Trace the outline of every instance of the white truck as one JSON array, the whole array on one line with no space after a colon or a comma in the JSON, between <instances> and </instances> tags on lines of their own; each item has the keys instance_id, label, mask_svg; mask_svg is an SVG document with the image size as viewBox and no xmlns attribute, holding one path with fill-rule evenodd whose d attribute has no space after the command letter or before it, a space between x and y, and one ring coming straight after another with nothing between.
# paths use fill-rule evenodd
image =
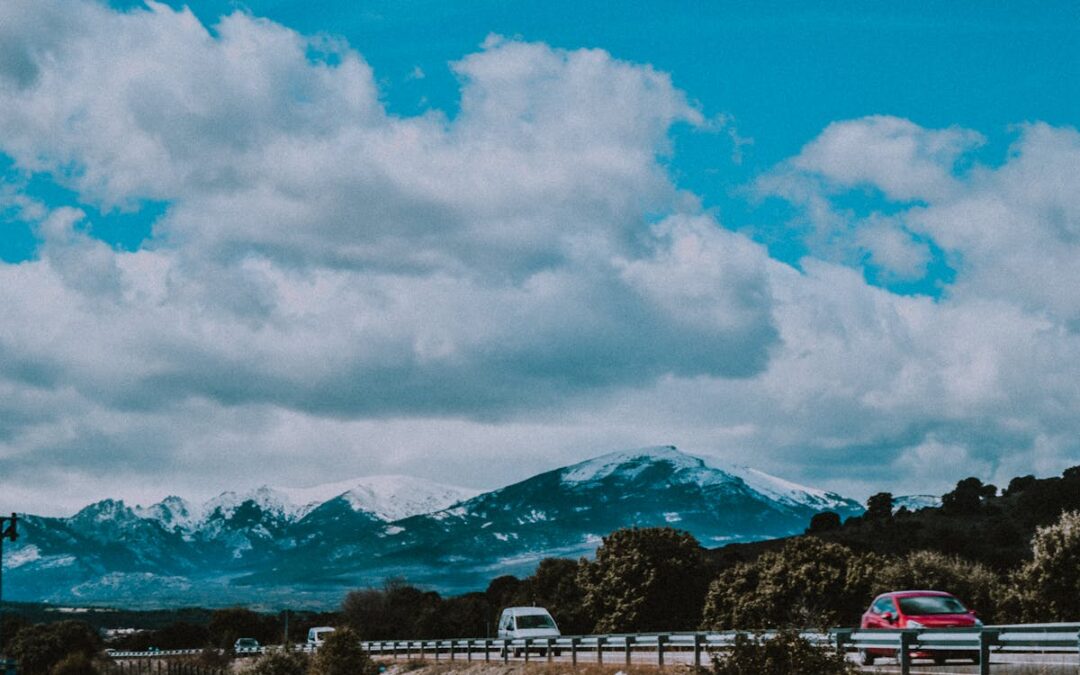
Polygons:
<instances>
[{"instance_id":1,"label":"white truck","mask_svg":"<svg viewBox=\"0 0 1080 675\"><path fill-rule=\"evenodd\" d=\"M324 626L319 627L314 627L309 629L307 639L307 646L312 650L317 649L322 646L325 640L326 636L335 631L335 627Z\"/></svg>"}]
</instances>

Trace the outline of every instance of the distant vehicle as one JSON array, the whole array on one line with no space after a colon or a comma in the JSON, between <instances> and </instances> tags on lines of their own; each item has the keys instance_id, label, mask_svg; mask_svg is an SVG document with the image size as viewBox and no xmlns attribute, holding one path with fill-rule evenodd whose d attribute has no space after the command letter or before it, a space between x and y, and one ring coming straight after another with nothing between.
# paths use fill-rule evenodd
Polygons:
<instances>
[{"instance_id":1,"label":"distant vehicle","mask_svg":"<svg viewBox=\"0 0 1080 675\"><path fill-rule=\"evenodd\" d=\"M974 611L966 608L962 602L950 593L930 590L909 590L884 593L878 596L863 615L860 624L861 628L895 629L900 628L968 628L982 626ZM949 659L961 658L978 662L978 656L972 657L971 652L932 651L928 652L913 652L912 658L932 659L939 664ZM895 656L895 649L864 649L859 652L862 665L872 665L877 656Z\"/></svg>"},{"instance_id":2,"label":"distant vehicle","mask_svg":"<svg viewBox=\"0 0 1080 675\"><path fill-rule=\"evenodd\" d=\"M506 639L557 637L561 635L559 628L551 615L544 607L511 607L503 610L498 625L498 637ZM523 650L519 647L514 649L514 656L520 656ZM539 649L540 654L545 656L547 649ZM559 655L559 650L553 650L554 655Z\"/></svg>"},{"instance_id":3,"label":"distant vehicle","mask_svg":"<svg viewBox=\"0 0 1080 675\"><path fill-rule=\"evenodd\" d=\"M256 650L260 648L259 642L253 638L238 638L234 644L234 651L238 652Z\"/></svg>"},{"instance_id":4,"label":"distant vehicle","mask_svg":"<svg viewBox=\"0 0 1080 675\"><path fill-rule=\"evenodd\" d=\"M314 627L308 630L307 644L309 647L316 648L321 647L325 640L327 635L335 631L335 628L326 626Z\"/></svg>"}]
</instances>

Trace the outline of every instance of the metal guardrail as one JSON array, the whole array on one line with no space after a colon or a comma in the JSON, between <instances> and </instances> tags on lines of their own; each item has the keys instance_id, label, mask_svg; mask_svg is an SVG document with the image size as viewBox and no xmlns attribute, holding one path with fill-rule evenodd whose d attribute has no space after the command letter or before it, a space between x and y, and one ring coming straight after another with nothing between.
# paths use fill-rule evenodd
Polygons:
<instances>
[{"instance_id":1,"label":"metal guardrail","mask_svg":"<svg viewBox=\"0 0 1080 675\"><path fill-rule=\"evenodd\" d=\"M987 626L972 628L858 629L835 629L831 631L839 650L855 649L872 655L893 656L898 659L903 675L909 675L913 655L929 654L931 658L935 656L956 655L969 658L979 665L980 675L989 675L991 664L990 657L992 653L1014 653L1031 652L1080 654L1080 623L1054 623Z\"/></svg>"},{"instance_id":2,"label":"metal guardrail","mask_svg":"<svg viewBox=\"0 0 1080 675\"><path fill-rule=\"evenodd\" d=\"M511 655L523 655L527 662L533 656L550 661L566 652L575 666L582 655L597 663L618 662L620 656L628 666L634 654L653 654L657 665L663 667L667 656L674 652L688 654L696 668L702 666L702 657L732 648L740 634L769 640L777 631L701 631L687 632L620 634L507 639L499 638L461 638L430 640L400 640L362 641L361 646L370 654L397 659L491 661L493 656L507 663ZM967 655L980 666L980 675L990 674L990 654L995 653L1049 652L1080 655L1080 623L1003 625L968 628L868 629L836 628L826 632L804 631L799 635L813 644L843 652L873 650L881 656L895 656L899 661L903 675L910 673L911 661L915 655ZM202 650L164 650L149 652L111 652L112 658L148 658L196 654ZM285 648L281 646L236 649L236 654L259 654ZM316 649L304 643L291 648L310 653Z\"/></svg>"},{"instance_id":3,"label":"metal guardrail","mask_svg":"<svg viewBox=\"0 0 1080 675\"><path fill-rule=\"evenodd\" d=\"M112 658L148 658L195 655L203 653L204 649L176 649L174 650L128 651L106 650L105 655ZM237 648L232 651L237 655L260 655L265 653L284 649L284 645L271 645L267 646ZM316 650L312 647L305 643L291 645L290 649L294 651L310 653Z\"/></svg>"}]
</instances>

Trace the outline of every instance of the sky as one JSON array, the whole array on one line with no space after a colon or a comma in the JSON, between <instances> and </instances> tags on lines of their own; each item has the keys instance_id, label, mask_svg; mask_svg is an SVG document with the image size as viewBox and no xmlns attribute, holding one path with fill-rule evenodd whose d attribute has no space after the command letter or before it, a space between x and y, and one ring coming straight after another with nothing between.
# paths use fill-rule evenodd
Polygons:
<instances>
[{"instance_id":1,"label":"sky","mask_svg":"<svg viewBox=\"0 0 1080 675\"><path fill-rule=\"evenodd\" d=\"M356 2L4 0L0 19L0 509L62 516L105 496L146 504L173 493L195 500L263 484L300 487L373 474L406 474L473 488L493 488L609 451L664 444L862 499L874 492L941 494L967 475L1002 484L1018 474L1054 475L1080 462L1080 10L1074 2L679 2L627 3L394 0Z\"/></svg>"}]
</instances>

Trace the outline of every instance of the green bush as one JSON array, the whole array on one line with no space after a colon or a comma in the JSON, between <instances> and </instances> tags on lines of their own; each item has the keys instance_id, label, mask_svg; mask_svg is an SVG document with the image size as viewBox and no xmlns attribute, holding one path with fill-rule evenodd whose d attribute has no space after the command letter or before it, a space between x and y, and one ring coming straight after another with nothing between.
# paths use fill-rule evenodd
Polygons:
<instances>
[{"instance_id":1,"label":"green bush","mask_svg":"<svg viewBox=\"0 0 1080 675\"><path fill-rule=\"evenodd\" d=\"M882 560L876 555L858 553L841 545L823 541L815 537L804 537L788 542L780 551L766 552L753 562L739 564L722 572L710 585L704 608L703 625L706 629L738 629L827 627L854 624L871 599L875 571L882 566Z\"/></svg>"},{"instance_id":2,"label":"green bush","mask_svg":"<svg viewBox=\"0 0 1080 675\"><path fill-rule=\"evenodd\" d=\"M266 652L246 671L249 675L306 675L310 664L306 654L290 650Z\"/></svg>"},{"instance_id":3,"label":"green bush","mask_svg":"<svg viewBox=\"0 0 1080 675\"><path fill-rule=\"evenodd\" d=\"M57 623L32 625L21 629L9 643L8 655L19 662L19 672L25 675L44 675L50 672L52 668L71 654L81 654L88 659L94 656L100 649L101 644L99 636L88 624L78 621L62 621Z\"/></svg>"},{"instance_id":4,"label":"green bush","mask_svg":"<svg viewBox=\"0 0 1080 675\"><path fill-rule=\"evenodd\" d=\"M329 635L312 660L310 671L311 675L377 675L378 667L360 646L360 638L355 631L347 627L341 627Z\"/></svg>"},{"instance_id":5,"label":"green bush","mask_svg":"<svg viewBox=\"0 0 1080 675\"><path fill-rule=\"evenodd\" d=\"M817 647L793 631L784 631L768 639L761 636L754 637L744 634L739 634L732 649L713 655L713 675L847 675L859 672L857 668L832 648Z\"/></svg>"},{"instance_id":6,"label":"green bush","mask_svg":"<svg viewBox=\"0 0 1080 675\"><path fill-rule=\"evenodd\" d=\"M86 654L77 652L69 654L52 667L50 671L50 675L98 675L98 671L91 660Z\"/></svg>"}]
</instances>

